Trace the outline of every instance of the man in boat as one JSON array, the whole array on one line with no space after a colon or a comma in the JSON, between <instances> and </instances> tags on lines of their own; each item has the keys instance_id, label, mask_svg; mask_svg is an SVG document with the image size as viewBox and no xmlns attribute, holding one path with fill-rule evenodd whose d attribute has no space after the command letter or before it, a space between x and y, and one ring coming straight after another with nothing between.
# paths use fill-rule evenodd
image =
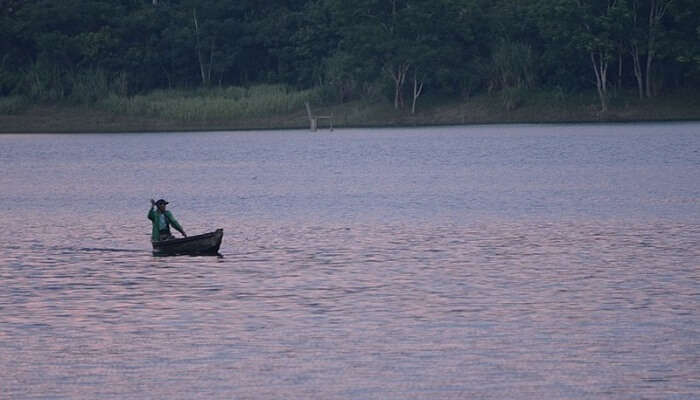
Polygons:
<instances>
[{"instance_id":1,"label":"man in boat","mask_svg":"<svg viewBox=\"0 0 700 400\"><path fill-rule=\"evenodd\" d=\"M171 212L166 210L167 201L163 199L159 199L158 201L151 200L151 208L147 215L148 219L152 221L152 241L158 241L174 239L174 237L170 231L170 226L171 226L181 233L183 237L187 237L186 233L174 217Z\"/></svg>"}]
</instances>

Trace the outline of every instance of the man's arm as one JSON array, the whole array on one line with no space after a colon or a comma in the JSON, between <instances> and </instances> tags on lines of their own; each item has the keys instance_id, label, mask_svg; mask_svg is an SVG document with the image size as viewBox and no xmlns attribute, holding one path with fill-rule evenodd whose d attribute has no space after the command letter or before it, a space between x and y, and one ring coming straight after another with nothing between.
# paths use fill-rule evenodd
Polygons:
<instances>
[{"instance_id":1,"label":"man's arm","mask_svg":"<svg viewBox=\"0 0 700 400\"><path fill-rule=\"evenodd\" d=\"M152 221L156 220L155 219L154 211L155 203L155 202L152 198L151 201L151 207L147 215L147 218Z\"/></svg>"},{"instance_id":2,"label":"man's arm","mask_svg":"<svg viewBox=\"0 0 700 400\"><path fill-rule=\"evenodd\" d=\"M171 225L185 237L187 237L187 236L184 230L178 222L173 216L171 212L166 210L166 214Z\"/></svg>"}]
</instances>

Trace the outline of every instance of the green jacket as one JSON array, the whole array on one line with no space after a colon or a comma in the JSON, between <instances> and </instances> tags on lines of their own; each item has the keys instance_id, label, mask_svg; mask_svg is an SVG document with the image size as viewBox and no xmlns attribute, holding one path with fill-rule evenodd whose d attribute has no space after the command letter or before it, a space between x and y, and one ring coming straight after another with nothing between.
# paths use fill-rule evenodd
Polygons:
<instances>
[{"instance_id":1,"label":"green jacket","mask_svg":"<svg viewBox=\"0 0 700 400\"><path fill-rule=\"evenodd\" d=\"M152 241L159 241L160 237L159 223L158 222L161 213L156 207L151 207L147 215L147 218L152 221ZM171 226L183 234L184 231L181 226L173 216L170 211L166 210L165 212L166 220L169 226Z\"/></svg>"}]
</instances>

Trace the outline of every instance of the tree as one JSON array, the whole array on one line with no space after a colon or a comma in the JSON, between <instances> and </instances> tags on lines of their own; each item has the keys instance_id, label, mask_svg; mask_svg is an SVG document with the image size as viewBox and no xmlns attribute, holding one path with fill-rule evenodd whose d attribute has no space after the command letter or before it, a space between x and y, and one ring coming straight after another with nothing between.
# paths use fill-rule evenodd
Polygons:
<instances>
[{"instance_id":1,"label":"tree","mask_svg":"<svg viewBox=\"0 0 700 400\"><path fill-rule=\"evenodd\" d=\"M625 0L542 0L540 9L542 16L540 23L542 29L549 37L568 38L570 47L586 53L595 77L596 87L603 113L608 111L609 96L608 91L608 70L622 36L628 25L629 14Z\"/></svg>"},{"instance_id":2,"label":"tree","mask_svg":"<svg viewBox=\"0 0 700 400\"><path fill-rule=\"evenodd\" d=\"M667 59L670 58L679 65L682 70L682 76L683 82L680 84L686 87L697 87L700 81L700 2L693 0L675 0L670 6L668 13L672 17L667 19L667 37L664 48L666 51Z\"/></svg>"},{"instance_id":3,"label":"tree","mask_svg":"<svg viewBox=\"0 0 700 400\"><path fill-rule=\"evenodd\" d=\"M194 44L194 52L196 57L201 85L205 87L211 86L216 74L221 82L224 71L233 67L235 60L232 56L240 52L236 45L236 40L240 34L239 28L242 22L244 12L236 2L218 1L211 1L205 2L189 0L183 3L180 9L181 20L191 20L186 26L190 26Z\"/></svg>"},{"instance_id":4,"label":"tree","mask_svg":"<svg viewBox=\"0 0 700 400\"><path fill-rule=\"evenodd\" d=\"M504 106L509 110L515 108L518 100L516 96L524 89L530 88L534 83L535 78L534 69L534 60L532 48L527 44L519 42L510 42L504 40L497 44L492 52L493 80L491 84L493 88L498 87L503 93Z\"/></svg>"},{"instance_id":5,"label":"tree","mask_svg":"<svg viewBox=\"0 0 700 400\"><path fill-rule=\"evenodd\" d=\"M632 17L634 25L633 35L630 48L632 58L635 77L637 81L639 94L640 98L653 96L652 81L652 66L658 52L659 39L662 35L664 30L664 26L662 22L673 0L632 0ZM646 55L643 66L642 59L642 55Z\"/></svg>"},{"instance_id":6,"label":"tree","mask_svg":"<svg viewBox=\"0 0 700 400\"><path fill-rule=\"evenodd\" d=\"M465 55L472 48L474 39L471 30L473 22L472 14L474 3L470 1L414 1L403 10L403 33L406 59L409 60L410 66L408 74L411 79L411 114L415 114L418 100L428 85L433 90L437 90L442 77L457 75L465 69L465 65L468 61Z\"/></svg>"},{"instance_id":7,"label":"tree","mask_svg":"<svg viewBox=\"0 0 700 400\"><path fill-rule=\"evenodd\" d=\"M355 3L335 2L335 8L342 33L339 49L347 60L348 55L359 61L350 64L363 64L360 74L366 78L373 73L381 74L390 83L392 103L396 110L406 108L406 96L410 95L410 112L415 113L418 100L431 82L435 89L442 83L449 84L461 80L465 65L465 55L472 50L476 40L472 24L475 19L475 0L444 0L439 2L428 0L383 0L363 0ZM410 82L410 91L406 86Z\"/></svg>"},{"instance_id":8,"label":"tree","mask_svg":"<svg viewBox=\"0 0 700 400\"><path fill-rule=\"evenodd\" d=\"M651 97L663 86L698 88L700 81L700 3L696 0L355 0L270 0L263 2L252 0L91 0L0 0L0 95L21 94L38 101L94 101L111 93L123 95L161 88L268 83L282 83L301 88L330 87L342 102L360 94L373 99L386 95L397 109L416 113L427 95L466 95L491 88L503 92L507 108L516 105L508 96L538 87L576 93L595 86L603 112L608 109L612 68L616 64L618 89L635 88L640 97Z\"/></svg>"}]
</instances>

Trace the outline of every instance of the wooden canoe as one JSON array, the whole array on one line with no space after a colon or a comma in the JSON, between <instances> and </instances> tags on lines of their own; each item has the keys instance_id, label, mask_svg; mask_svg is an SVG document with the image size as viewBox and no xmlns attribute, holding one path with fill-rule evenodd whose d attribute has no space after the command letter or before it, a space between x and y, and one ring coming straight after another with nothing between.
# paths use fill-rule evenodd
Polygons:
<instances>
[{"instance_id":1,"label":"wooden canoe","mask_svg":"<svg viewBox=\"0 0 700 400\"><path fill-rule=\"evenodd\" d=\"M153 248L153 255L158 256L187 255L217 255L222 241L223 233L223 229L218 229L215 231L199 235L161 241L152 242Z\"/></svg>"}]
</instances>

